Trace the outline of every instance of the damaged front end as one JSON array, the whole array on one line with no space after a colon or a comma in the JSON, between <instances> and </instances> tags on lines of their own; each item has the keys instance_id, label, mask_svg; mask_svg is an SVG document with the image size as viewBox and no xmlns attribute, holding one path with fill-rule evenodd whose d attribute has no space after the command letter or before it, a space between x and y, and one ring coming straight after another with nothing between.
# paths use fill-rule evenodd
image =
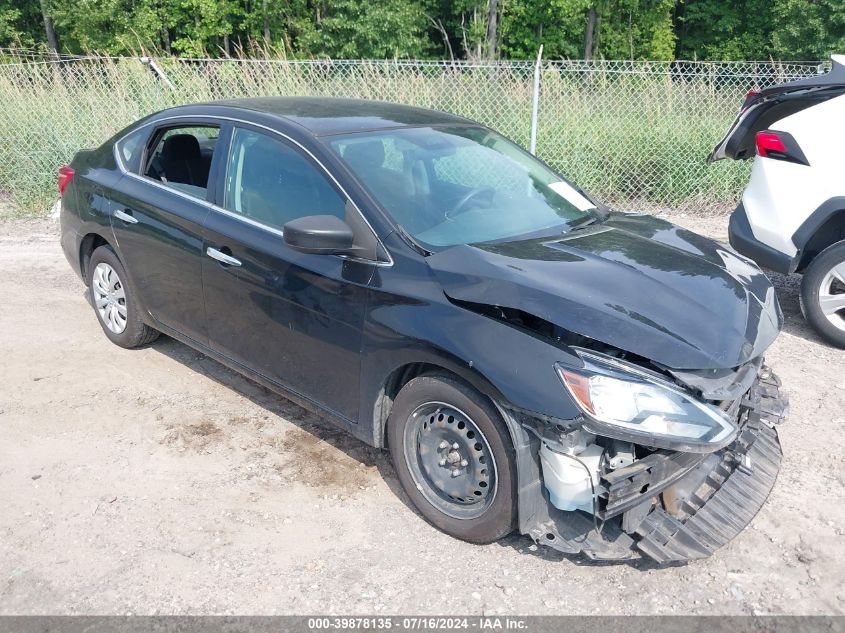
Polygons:
<instances>
[{"instance_id":1,"label":"damaged front end","mask_svg":"<svg viewBox=\"0 0 845 633\"><path fill-rule=\"evenodd\" d=\"M665 380L668 392L699 403L713 420L712 429L695 428L705 417L663 416L672 418L668 428L661 427L665 422L648 421L648 412L655 406L647 389L637 394L647 413L638 417L650 429L613 428L598 421L602 414L581 403L585 415L571 421L548 418L511 410L511 417L521 431L518 449L520 481L520 531L531 536L535 541L566 553L580 553L597 560L626 560L640 553L660 563L677 563L708 556L743 530L762 506L774 484L782 455L775 426L784 419L789 405L780 393L780 383L759 357L731 371L684 372L664 370L662 376L648 368L643 373L657 384ZM573 396L576 401L585 399L575 379ZM679 435L672 445L667 432ZM602 356L586 353L582 357L592 359Z\"/></svg>"},{"instance_id":2,"label":"damaged front end","mask_svg":"<svg viewBox=\"0 0 845 633\"><path fill-rule=\"evenodd\" d=\"M568 553L582 552L594 559L626 559L638 552L665 564L707 556L741 531L759 510L774 483L782 453L774 427L787 412L777 380L763 364L763 356L779 333L783 318L773 286L760 269L722 245L657 218L612 212L604 221L559 235L450 247L425 259L452 304L550 345L555 362L539 371L557 373L557 382L544 375L539 395L522 381L537 359L517 359L512 374L521 379L503 403L517 454L519 528L538 542Z\"/></svg>"}]
</instances>

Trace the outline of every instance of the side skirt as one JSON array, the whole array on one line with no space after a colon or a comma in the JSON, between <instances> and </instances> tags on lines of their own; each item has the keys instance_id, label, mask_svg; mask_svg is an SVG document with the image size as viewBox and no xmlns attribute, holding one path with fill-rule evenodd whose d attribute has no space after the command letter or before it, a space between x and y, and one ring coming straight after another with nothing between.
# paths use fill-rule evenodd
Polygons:
<instances>
[{"instance_id":1,"label":"side skirt","mask_svg":"<svg viewBox=\"0 0 845 633\"><path fill-rule=\"evenodd\" d=\"M366 433L365 425L361 425L299 393L202 344L159 322L147 315L150 325L170 337L200 352L232 370L257 383L271 391L315 414L367 444L375 447L374 438Z\"/></svg>"}]
</instances>

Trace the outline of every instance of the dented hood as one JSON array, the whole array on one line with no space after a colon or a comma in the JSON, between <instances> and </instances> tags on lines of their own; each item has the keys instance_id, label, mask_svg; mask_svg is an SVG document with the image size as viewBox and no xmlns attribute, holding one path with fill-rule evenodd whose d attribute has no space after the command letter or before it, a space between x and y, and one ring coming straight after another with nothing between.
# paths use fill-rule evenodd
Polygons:
<instances>
[{"instance_id":1,"label":"dented hood","mask_svg":"<svg viewBox=\"0 0 845 633\"><path fill-rule=\"evenodd\" d=\"M447 296L456 300L519 309L570 331L636 354L674 369L734 368L758 356L773 342L781 327L782 318L773 287L761 271L716 242L651 216L612 214L605 222L552 238L522 240L503 243L455 246L427 257L427 261Z\"/></svg>"}]
</instances>

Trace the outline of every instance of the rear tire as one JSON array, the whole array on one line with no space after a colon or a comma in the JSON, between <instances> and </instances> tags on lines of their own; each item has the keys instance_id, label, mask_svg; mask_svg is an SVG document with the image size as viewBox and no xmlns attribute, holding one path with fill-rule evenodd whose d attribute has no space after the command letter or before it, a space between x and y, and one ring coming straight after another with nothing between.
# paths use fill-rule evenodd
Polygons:
<instances>
[{"instance_id":1,"label":"rear tire","mask_svg":"<svg viewBox=\"0 0 845 633\"><path fill-rule=\"evenodd\" d=\"M87 266L88 279L91 296L91 302L100 324L106 336L116 345L126 348L133 348L150 343L159 336L159 332L145 324L142 319L134 291L129 284L126 271L116 254L110 246L100 246L93 252Z\"/></svg>"},{"instance_id":2,"label":"rear tire","mask_svg":"<svg viewBox=\"0 0 845 633\"><path fill-rule=\"evenodd\" d=\"M515 455L509 433L500 415L488 399L456 378L444 375L425 375L412 380L403 387L394 402L388 422L388 440L391 457L401 485L417 509L431 524L455 538L478 544L493 542L513 531L516 520L516 482Z\"/></svg>"},{"instance_id":3,"label":"rear tire","mask_svg":"<svg viewBox=\"0 0 845 633\"><path fill-rule=\"evenodd\" d=\"M801 284L801 307L807 321L826 341L836 346L845 348L845 240L827 248L812 261L804 273Z\"/></svg>"}]
</instances>

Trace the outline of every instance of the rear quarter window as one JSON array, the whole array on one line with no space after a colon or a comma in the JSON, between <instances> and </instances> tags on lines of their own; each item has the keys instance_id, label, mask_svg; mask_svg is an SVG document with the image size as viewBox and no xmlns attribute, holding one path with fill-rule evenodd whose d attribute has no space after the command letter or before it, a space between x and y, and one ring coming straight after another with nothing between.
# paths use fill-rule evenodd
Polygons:
<instances>
[{"instance_id":1,"label":"rear quarter window","mask_svg":"<svg viewBox=\"0 0 845 633\"><path fill-rule=\"evenodd\" d=\"M149 128L145 128L136 131L122 138L116 145L117 152L124 167L127 171L137 174L140 170L141 159L145 142L148 137L150 132Z\"/></svg>"}]
</instances>

